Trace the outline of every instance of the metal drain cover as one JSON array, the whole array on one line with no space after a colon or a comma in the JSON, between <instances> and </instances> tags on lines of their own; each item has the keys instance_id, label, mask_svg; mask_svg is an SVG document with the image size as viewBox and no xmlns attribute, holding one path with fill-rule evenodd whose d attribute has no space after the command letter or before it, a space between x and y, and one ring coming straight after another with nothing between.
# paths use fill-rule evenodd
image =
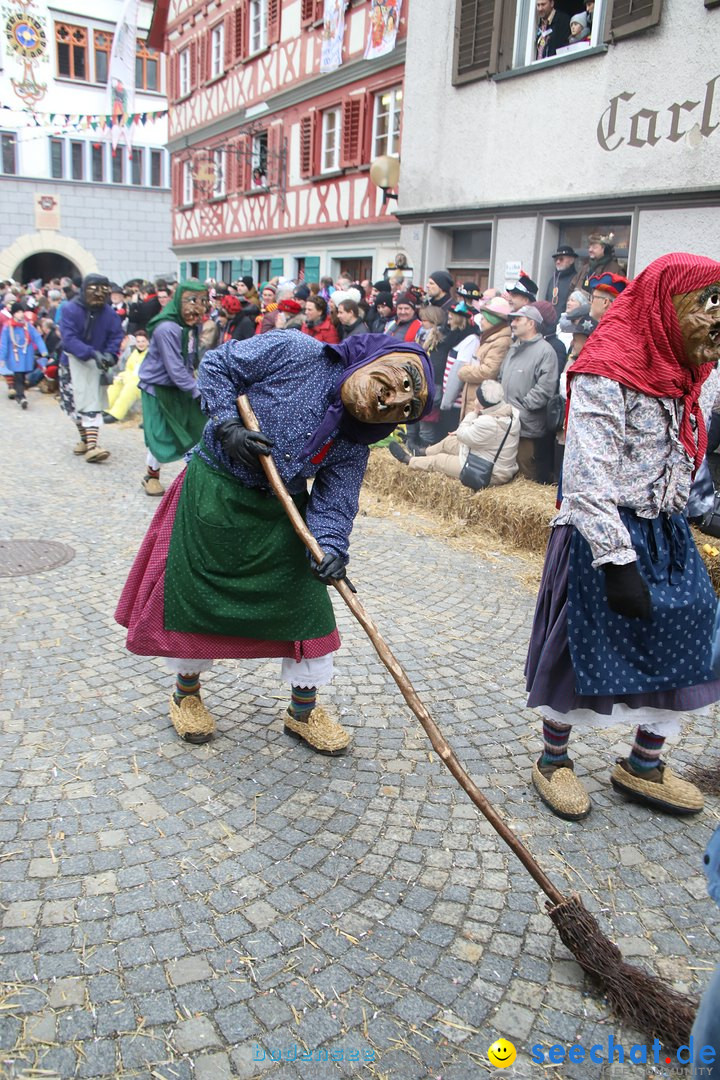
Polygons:
<instances>
[{"instance_id":1,"label":"metal drain cover","mask_svg":"<svg viewBox=\"0 0 720 1080\"><path fill-rule=\"evenodd\" d=\"M69 562L75 557L75 550L61 542L32 539L18 539L16 540L0 540L0 578L6 578L32 575L56 568Z\"/></svg>"}]
</instances>

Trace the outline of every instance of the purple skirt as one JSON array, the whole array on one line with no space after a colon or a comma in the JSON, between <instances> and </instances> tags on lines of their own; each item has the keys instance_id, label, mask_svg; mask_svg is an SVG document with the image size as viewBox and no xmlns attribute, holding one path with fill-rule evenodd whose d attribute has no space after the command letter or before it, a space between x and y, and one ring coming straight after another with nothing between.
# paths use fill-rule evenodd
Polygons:
<instances>
[{"instance_id":1,"label":"purple skirt","mask_svg":"<svg viewBox=\"0 0 720 1080\"><path fill-rule=\"evenodd\" d=\"M573 526L556 526L551 530L536 607L525 669L529 707L546 706L561 714L578 709L587 709L602 715L611 715L614 704L621 703L630 708L651 708L681 712L694 710L720 700L720 679L675 689L620 695L581 695L576 692L576 683L568 640L567 601L571 541L574 531Z\"/></svg>"}]
</instances>

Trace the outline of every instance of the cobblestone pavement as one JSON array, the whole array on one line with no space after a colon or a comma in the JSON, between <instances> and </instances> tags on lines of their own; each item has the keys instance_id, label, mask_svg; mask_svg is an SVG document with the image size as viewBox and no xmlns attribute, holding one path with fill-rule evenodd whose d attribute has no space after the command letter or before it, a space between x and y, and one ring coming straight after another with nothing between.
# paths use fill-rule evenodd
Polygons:
<instances>
[{"instance_id":1,"label":"cobblestone pavement","mask_svg":"<svg viewBox=\"0 0 720 1080\"><path fill-rule=\"evenodd\" d=\"M367 1076L372 1078L465 1080L492 1072L486 1049L500 1035L515 1042L519 1058L506 1075L521 1078L549 1075L528 1058L533 1044L632 1042L646 1041L617 1027L557 938L535 885L444 770L359 627L341 605L338 613L344 640L335 684L323 695L354 732L352 752L344 759L324 759L284 738L279 717L286 697L275 662L221 662L206 681L205 697L218 719L219 738L195 749L177 740L166 714L171 680L154 660L128 655L112 609L128 568L157 503L139 489L144 453L141 432L132 427L109 427L102 438L113 454L103 467L73 457L74 430L54 402L33 393L27 414L4 399L0 401L0 445L5 466L2 537L55 539L73 546L76 558L54 571L2 580L3 679L0 706L0 1058L5 1076L186 1078ZM501 554L481 559L424 534L421 521L360 515L354 536L352 574L368 609L467 767L564 891L576 888L625 950L682 989L701 988L720 951L718 911L706 897L700 854L719 816L717 800L694 822L662 818L619 800L608 784L609 768L627 733L595 734L575 742L574 755L590 783L596 808L585 824L564 824L547 813L527 786L537 726L524 704L522 668L534 600L523 562ZM671 757L676 764L719 746L714 717L695 722ZM554 1067L552 1077L581 1078L611 1074L588 1064ZM273 1063L271 1053L313 1050L313 1064ZM323 1048L344 1060L316 1061Z\"/></svg>"}]
</instances>

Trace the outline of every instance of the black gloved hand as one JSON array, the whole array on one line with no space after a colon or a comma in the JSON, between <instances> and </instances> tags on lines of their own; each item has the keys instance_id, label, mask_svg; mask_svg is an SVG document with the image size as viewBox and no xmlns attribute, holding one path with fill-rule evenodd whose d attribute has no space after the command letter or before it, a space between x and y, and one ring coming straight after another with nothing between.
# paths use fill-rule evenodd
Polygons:
<instances>
[{"instance_id":1,"label":"black gloved hand","mask_svg":"<svg viewBox=\"0 0 720 1080\"><path fill-rule=\"evenodd\" d=\"M324 555L323 560L318 564L311 556L311 566L313 574L324 584L329 586L334 581L345 580L352 592L357 591L350 581L347 577L345 559L341 556L331 552Z\"/></svg>"},{"instance_id":2,"label":"black gloved hand","mask_svg":"<svg viewBox=\"0 0 720 1080\"><path fill-rule=\"evenodd\" d=\"M117 358L110 353L95 351L94 357L97 368L102 372L106 372L117 363Z\"/></svg>"},{"instance_id":3,"label":"black gloved hand","mask_svg":"<svg viewBox=\"0 0 720 1080\"><path fill-rule=\"evenodd\" d=\"M650 620L652 613L652 606L649 587L640 573L636 561L625 565L606 564L601 568L605 571L607 597L610 608L614 612L629 618Z\"/></svg>"},{"instance_id":4,"label":"black gloved hand","mask_svg":"<svg viewBox=\"0 0 720 1080\"><path fill-rule=\"evenodd\" d=\"M242 464L252 469L260 469L258 455L269 455L274 445L274 441L261 432L252 431L246 428L239 417L226 420L217 427L216 434L226 454L230 460L238 464Z\"/></svg>"}]
</instances>

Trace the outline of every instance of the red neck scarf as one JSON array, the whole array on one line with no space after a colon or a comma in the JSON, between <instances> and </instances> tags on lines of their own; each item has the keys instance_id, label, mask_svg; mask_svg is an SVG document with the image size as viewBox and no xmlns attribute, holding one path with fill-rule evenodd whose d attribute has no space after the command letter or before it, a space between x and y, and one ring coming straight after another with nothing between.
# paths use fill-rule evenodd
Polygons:
<instances>
[{"instance_id":1,"label":"red neck scarf","mask_svg":"<svg viewBox=\"0 0 720 1080\"><path fill-rule=\"evenodd\" d=\"M683 411L679 434L682 443L697 469L703 460L707 446L707 433L698 401L702 385L714 367L710 362L694 368L683 367L685 356L682 334L672 298L720 282L720 264L708 258L675 252L657 259L638 275L614 302L568 372L568 381L580 373L600 375L651 397L682 399ZM694 415L697 427L694 431L691 419Z\"/></svg>"}]
</instances>

